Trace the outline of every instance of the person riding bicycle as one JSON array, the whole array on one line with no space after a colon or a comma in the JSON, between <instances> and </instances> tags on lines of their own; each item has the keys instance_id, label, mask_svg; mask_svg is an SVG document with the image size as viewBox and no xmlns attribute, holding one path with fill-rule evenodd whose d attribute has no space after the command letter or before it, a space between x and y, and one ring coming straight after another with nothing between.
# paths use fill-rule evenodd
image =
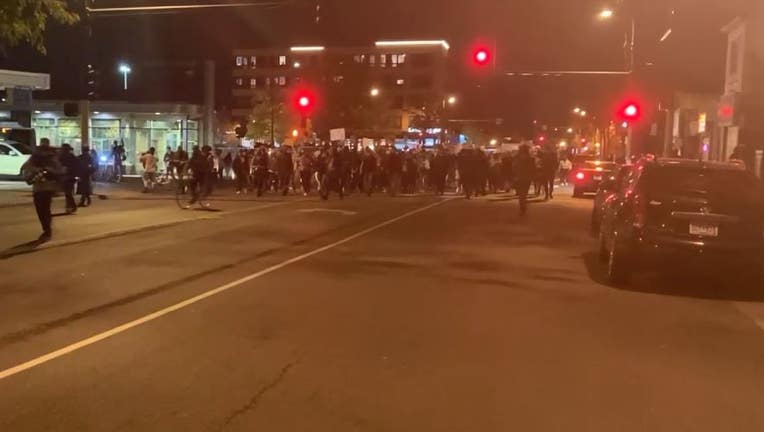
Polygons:
<instances>
[{"instance_id":1,"label":"person riding bicycle","mask_svg":"<svg viewBox=\"0 0 764 432\"><path fill-rule=\"evenodd\" d=\"M213 169L214 165L212 152L212 148L208 145L204 145L200 151L195 147L188 165L192 173L192 178L189 185L192 194L192 198L190 204L196 203L199 199L207 196L211 193L213 176Z\"/></svg>"}]
</instances>

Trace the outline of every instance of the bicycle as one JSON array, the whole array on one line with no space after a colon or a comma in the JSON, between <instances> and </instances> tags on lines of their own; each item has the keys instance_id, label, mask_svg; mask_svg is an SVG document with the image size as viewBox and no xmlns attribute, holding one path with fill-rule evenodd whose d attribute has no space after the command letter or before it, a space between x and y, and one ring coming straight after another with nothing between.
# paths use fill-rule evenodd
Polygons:
<instances>
[{"instance_id":1,"label":"bicycle","mask_svg":"<svg viewBox=\"0 0 764 432\"><path fill-rule=\"evenodd\" d=\"M211 205L208 199L211 192L210 179L208 179L204 182L197 182L191 173L183 173L177 180L175 196L176 198L176 203L180 209L186 210L191 208L194 204L198 204L202 209L209 209Z\"/></svg>"}]
</instances>

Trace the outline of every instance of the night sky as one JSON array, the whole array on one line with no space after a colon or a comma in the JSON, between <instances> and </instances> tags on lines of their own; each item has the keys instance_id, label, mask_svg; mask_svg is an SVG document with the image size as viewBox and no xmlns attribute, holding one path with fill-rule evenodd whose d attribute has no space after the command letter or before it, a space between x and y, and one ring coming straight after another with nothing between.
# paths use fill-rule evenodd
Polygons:
<instances>
[{"instance_id":1,"label":"night sky","mask_svg":"<svg viewBox=\"0 0 764 432\"><path fill-rule=\"evenodd\" d=\"M63 29L55 26L49 30L49 52L46 58L24 48L10 50L0 61L0 67L26 69L52 73L53 90L49 97L76 98L79 64L94 63L101 72L102 98L199 100L198 75L188 63L210 57L218 62L218 106L225 106L229 98L231 49L302 43L362 45L384 38L443 38L451 42L453 90L464 95L461 116L505 117L508 129L519 129L536 117L551 124L564 123L572 105L589 105L594 112L604 111L626 84L624 78L501 78L484 81L471 80L462 59L472 42L480 38L497 41L497 71L624 69L623 38L630 21L623 18L627 11L637 18L637 63L653 63L642 79L653 88L721 93L726 42L720 28L752 0L626 0L610 2L621 17L610 22L597 21L596 15L608 0L320 0L321 10L319 24L315 24L315 0L286 0L282 6L212 10L166 14L91 17L80 26ZM133 95L120 94L117 64L123 60L135 66ZM97 0L98 7L150 4L197 3L201 0L159 1ZM666 43L657 42L669 25L675 31ZM93 30L88 43L85 26L89 22Z\"/></svg>"}]
</instances>

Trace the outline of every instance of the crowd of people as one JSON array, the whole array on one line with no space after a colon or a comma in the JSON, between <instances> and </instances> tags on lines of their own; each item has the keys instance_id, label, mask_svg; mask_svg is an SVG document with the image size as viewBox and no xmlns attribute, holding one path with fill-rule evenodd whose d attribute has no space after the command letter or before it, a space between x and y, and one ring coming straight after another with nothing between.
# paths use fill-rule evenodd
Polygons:
<instances>
[{"instance_id":1,"label":"crowd of people","mask_svg":"<svg viewBox=\"0 0 764 432\"><path fill-rule=\"evenodd\" d=\"M43 231L39 238L40 241L48 241L52 235L52 215L51 208L53 196L60 191L64 193L66 214L74 214L79 207L86 207L92 204L93 184L92 179L93 175L98 169L98 159L88 146L83 146L80 155L75 155L72 147L68 144L63 144L58 151L50 146L50 141L46 138L42 138L38 147L22 168L22 174L25 179L33 188L33 202ZM79 204L75 199L75 194L80 196Z\"/></svg>"},{"instance_id":2,"label":"crowd of people","mask_svg":"<svg viewBox=\"0 0 764 432\"><path fill-rule=\"evenodd\" d=\"M240 148L234 155L217 150L212 156L217 178L233 178L237 194L255 193L259 196L269 190L287 195L291 190L300 191L306 196L315 190L326 200L333 191L341 197L356 192L367 194L384 193L391 195L421 193L428 192L442 195L448 190L464 194L466 198L489 193L516 191L524 204L529 188L533 186L535 195L543 194L545 199L553 199L555 177L566 178L572 164L564 157L561 161L556 150L521 146L517 152L492 153L466 146L456 153L440 148L432 150L400 150L393 147L366 147L359 151L343 146L304 146L296 150L291 147L272 149L262 146L252 149ZM175 157L169 158L168 167L179 166L183 158Z\"/></svg>"},{"instance_id":3,"label":"crowd of people","mask_svg":"<svg viewBox=\"0 0 764 432\"><path fill-rule=\"evenodd\" d=\"M259 146L253 149L242 148L226 153L221 149L214 150L208 146L193 148L190 155L183 149L167 149L164 156L165 175L172 178L190 178L194 183L193 191L210 193L215 182L225 179L232 179L237 194L255 193L258 197L269 191L286 195L293 191L308 196L315 190L325 200L334 192L341 198L352 193L397 195L402 194L431 193L441 195L449 191L464 195L468 200L474 196L500 192L516 192L520 203L520 213L525 214L531 186L534 194L549 199L553 199L555 178L559 175L562 182L566 182L571 165L567 158L559 159L556 149L522 146L515 152L491 153L467 145L456 152L441 148L400 150L393 147L368 147L358 150L343 146L324 145L320 146L302 146L296 150L288 146L275 149ZM51 238L51 200L56 192L63 191L67 213L74 213L78 208L90 205L93 192L92 179L99 167L97 155L87 147L83 147L81 154L75 155L71 145L63 144L60 150L53 149L48 139L42 138L39 146L22 169L25 178L33 187L34 203L43 231L40 240ZM153 147L138 157L143 169L144 192L152 191L157 181L160 163ZM111 157L122 164L124 152L116 142ZM75 199L75 193L80 196L79 204Z\"/></svg>"}]
</instances>

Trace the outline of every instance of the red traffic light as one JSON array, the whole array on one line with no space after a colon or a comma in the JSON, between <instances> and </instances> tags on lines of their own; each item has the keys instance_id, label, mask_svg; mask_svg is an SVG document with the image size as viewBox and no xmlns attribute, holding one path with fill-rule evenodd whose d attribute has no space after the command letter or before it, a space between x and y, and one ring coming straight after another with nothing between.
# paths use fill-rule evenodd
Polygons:
<instances>
[{"instance_id":1,"label":"red traffic light","mask_svg":"<svg viewBox=\"0 0 764 432\"><path fill-rule=\"evenodd\" d=\"M634 121L638 120L641 116L641 110L638 104L633 102L629 102L622 107L619 114L622 120L630 121Z\"/></svg>"},{"instance_id":2,"label":"red traffic light","mask_svg":"<svg viewBox=\"0 0 764 432\"><path fill-rule=\"evenodd\" d=\"M316 99L314 93L308 90L300 90L294 94L293 98L293 102L295 107L300 113L305 114L314 109L316 103Z\"/></svg>"},{"instance_id":3,"label":"red traffic light","mask_svg":"<svg viewBox=\"0 0 764 432\"><path fill-rule=\"evenodd\" d=\"M473 62L479 66L483 66L488 65L491 61L491 53L489 49L485 47L477 47L473 52Z\"/></svg>"}]
</instances>

